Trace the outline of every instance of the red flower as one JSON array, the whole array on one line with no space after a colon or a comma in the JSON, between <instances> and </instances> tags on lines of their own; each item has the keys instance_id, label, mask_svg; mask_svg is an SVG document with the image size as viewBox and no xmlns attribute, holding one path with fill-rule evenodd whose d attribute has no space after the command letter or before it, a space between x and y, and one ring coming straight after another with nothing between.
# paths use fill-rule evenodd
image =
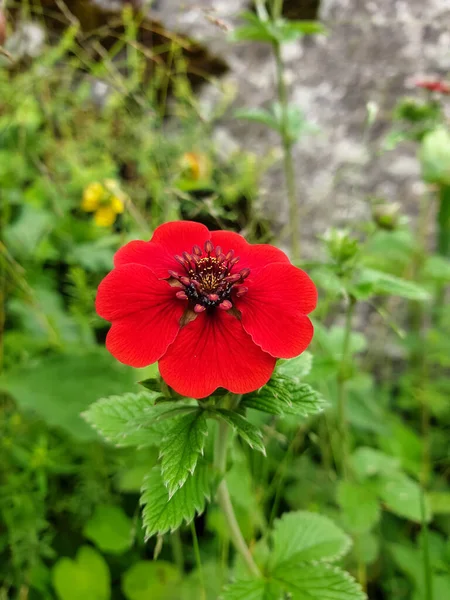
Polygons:
<instances>
[{"instance_id":1,"label":"red flower","mask_svg":"<svg viewBox=\"0 0 450 600\"><path fill-rule=\"evenodd\" d=\"M420 80L415 83L416 87L422 88L432 92L436 92L444 94L450 94L450 85L445 82L437 80Z\"/></svg>"},{"instance_id":2,"label":"red flower","mask_svg":"<svg viewBox=\"0 0 450 600\"><path fill-rule=\"evenodd\" d=\"M115 267L100 284L96 300L98 315L113 323L105 341L108 349L119 361L134 367L144 367L158 360L160 373L165 382L182 395L197 398L207 397L219 386L235 393L246 393L260 388L270 379L277 358L291 358L300 354L308 347L313 335L313 327L307 315L316 307L317 291L308 275L291 264L285 254L273 246L261 244L251 245L239 234L222 231L209 231L204 225L182 220L157 227L150 242L134 241L119 249L114 258Z\"/></svg>"}]
</instances>

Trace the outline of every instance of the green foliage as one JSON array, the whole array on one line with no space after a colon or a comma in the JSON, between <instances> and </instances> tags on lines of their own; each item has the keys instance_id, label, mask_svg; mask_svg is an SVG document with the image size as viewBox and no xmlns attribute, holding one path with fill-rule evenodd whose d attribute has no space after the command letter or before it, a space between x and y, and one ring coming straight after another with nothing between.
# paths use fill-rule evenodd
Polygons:
<instances>
[{"instance_id":1,"label":"green foliage","mask_svg":"<svg viewBox=\"0 0 450 600\"><path fill-rule=\"evenodd\" d=\"M213 478L210 470L207 465L198 464L194 474L187 479L183 486L170 496L164 482L159 468L155 468L148 474L143 483L141 501L143 508L143 523L147 539L156 534L161 534L177 529L183 522L190 523L196 514L201 514L205 508L206 500L211 497L213 486Z\"/></svg>"},{"instance_id":2,"label":"green foliage","mask_svg":"<svg viewBox=\"0 0 450 600\"><path fill-rule=\"evenodd\" d=\"M172 408L173 404L155 405L155 400L161 395L151 392L141 392L136 394L128 393L121 396L112 396L98 400L89 407L83 414L86 421L99 432L102 437L109 442L121 447L153 445L160 443L165 430L166 423L156 421L161 416Z\"/></svg>"},{"instance_id":3,"label":"green foliage","mask_svg":"<svg viewBox=\"0 0 450 600\"><path fill-rule=\"evenodd\" d=\"M200 455L203 455L208 431L205 413L201 409L194 412L178 418L171 423L160 446L161 464L161 473L169 494L169 499L180 488L184 485L189 475L193 475Z\"/></svg>"},{"instance_id":4,"label":"green foliage","mask_svg":"<svg viewBox=\"0 0 450 600\"><path fill-rule=\"evenodd\" d=\"M321 412L326 406L326 402L320 393L315 390L309 385L301 381L310 371L312 364L312 356L306 352L299 357L279 364L275 373L266 386L257 391L243 396L241 407L249 408L275 415L298 415L302 417L307 417Z\"/></svg>"},{"instance_id":5,"label":"green foliage","mask_svg":"<svg viewBox=\"0 0 450 600\"><path fill-rule=\"evenodd\" d=\"M133 384L133 376L131 370L120 365L104 351L97 350L87 352L81 355L73 354L56 355L37 362L25 368L12 369L0 378L0 388L13 396L19 406L26 410L35 412L51 425L60 427L73 436L82 440L92 439L93 433L80 417L80 413L99 397L105 394L123 393Z\"/></svg>"},{"instance_id":6,"label":"green foliage","mask_svg":"<svg viewBox=\"0 0 450 600\"><path fill-rule=\"evenodd\" d=\"M299 569L282 569L275 571L275 577L284 583L285 590L290 593L293 600L363 600L367 597L362 591L359 585L345 572L338 568L327 565L306 565Z\"/></svg>"},{"instance_id":7,"label":"green foliage","mask_svg":"<svg viewBox=\"0 0 450 600\"><path fill-rule=\"evenodd\" d=\"M297 107L289 106L285 116L280 103L274 103L269 110L259 108L245 109L240 109L234 112L235 118L262 124L276 131L282 136L287 130L289 142L293 143L299 140L302 135L313 129L309 126L303 114Z\"/></svg>"},{"instance_id":8,"label":"green foliage","mask_svg":"<svg viewBox=\"0 0 450 600\"><path fill-rule=\"evenodd\" d=\"M85 524L83 531L84 536L91 541L103 552L116 554L120 554L124 552L130 547L132 540L132 522L120 507L108 505L98 505L91 519Z\"/></svg>"},{"instance_id":9,"label":"green foliage","mask_svg":"<svg viewBox=\"0 0 450 600\"><path fill-rule=\"evenodd\" d=\"M245 21L245 25L237 28L231 33L231 40L235 42L248 41L256 42L277 43L279 44L293 41L305 35L324 33L325 29L320 23L312 21L291 21L280 18L273 20L263 20L253 13L247 12L240 16Z\"/></svg>"},{"instance_id":10,"label":"green foliage","mask_svg":"<svg viewBox=\"0 0 450 600\"><path fill-rule=\"evenodd\" d=\"M329 519L317 514L300 511L283 515L275 524L272 534L273 542L273 549L264 568L265 579L240 580L228 587L224 597L231 600L249 597L259 600L278 599L287 593L293 598L301 600L336 600L362 600L366 597L357 583L346 573L340 569L329 564L336 561L347 553L351 545L351 539Z\"/></svg>"},{"instance_id":11,"label":"green foliage","mask_svg":"<svg viewBox=\"0 0 450 600\"><path fill-rule=\"evenodd\" d=\"M352 547L343 564L373 596L391 600L428 600L427 579L435 600L450 597L448 395L450 313L444 299L450 279L448 213L449 208L448 128L440 95L421 91L424 99L400 98L383 152L405 140L416 144L427 192L422 204L402 215L402 202L370 197L371 219L325 233L312 261L299 260L291 234L293 263L309 272L319 289L319 305L313 315L315 334L310 351L293 360L280 360L268 385L237 400L224 393L198 402L182 398L162 382L155 366L136 372L112 359L103 348L108 325L94 313L97 283L112 268L114 251L131 239L148 239L159 223L181 218L243 233L250 242L271 242L271 226L258 207L260 174L278 158L278 152L262 158L215 142L216 123L225 116L254 122L279 133L286 166L294 143L313 129L307 124L308 106L290 106L281 45L324 30L320 23L276 17L283 3L259 2L257 14L247 13L230 37L238 42L262 42L272 46L278 77L275 103L229 111L236 94L232 86L206 74L209 85L215 86L216 105L200 102L192 87L211 58L196 50L195 42L153 26L128 7L107 23L94 9L75 11L82 24L61 28L67 15L38 2L8 4L6 49L13 58L0 57L0 535L0 595L14 600L148 598L167 600L245 600L358 600L364 597L359 586L335 564ZM217 419L233 428L224 476L239 527L262 576L253 578L234 552L229 524L214 499L220 473L212 463ZM83 192L90 184L112 178L126 208L109 227L101 227L82 207ZM22 20L44 18L49 30L40 56L21 58L7 44ZM205 512L197 524L201 569L184 525ZM377 107L369 102L367 128L377 125ZM141 481L143 516L138 512ZM186 154L196 163L188 169ZM437 214L435 228L428 220Z\"/></svg>"},{"instance_id":12,"label":"green foliage","mask_svg":"<svg viewBox=\"0 0 450 600\"><path fill-rule=\"evenodd\" d=\"M230 425L243 440L252 448L266 455L266 451L262 439L262 434L260 430L252 424L244 417L237 413L226 409L216 409L215 414Z\"/></svg>"},{"instance_id":13,"label":"green foliage","mask_svg":"<svg viewBox=\"0 0 450 600\"><path fill-rule=\"evenodd\" d=\"M298 563L313 561L319 561L334 562L346 554L351 546L351 539L328 518L318 514L301 511L283 515L274 525L273 536L274 547L271 559L276 569L294 569Z\"/></svg>"},{"instance_id":14,"label":"green foliage","mask_svg":"<svg viewBox=\"0 0 450 600\"><path fill-rule=\"evenodd\" d=\"M78 600L81 598L86 598L86 600L107 600L111 597L110 592L110 573L106 562L101 555L92 548L88 546L84 546L79 549L75 560L67 558L60 558L53 568L52 575L53 585L60 600Z\"/></svg>"},{"instance_id":15,"label":"green foliage","mask_svg":"<svg viewBox=\"0 0 450 600\"><path fill-rule=\"evenodd\" d=\"M179 596L180 573L173 564L163 561L141 561L136 563L125 572L122 581L122 589L127 600L146 600L150 597L154 600L176 600Z\"/></svg>"}]
</instances>

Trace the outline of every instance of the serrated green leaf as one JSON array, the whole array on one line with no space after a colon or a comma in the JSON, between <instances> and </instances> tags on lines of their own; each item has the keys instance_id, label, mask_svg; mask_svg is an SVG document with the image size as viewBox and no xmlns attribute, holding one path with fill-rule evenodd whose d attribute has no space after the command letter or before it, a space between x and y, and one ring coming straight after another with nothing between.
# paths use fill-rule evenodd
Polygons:
<instances>
[{"instance_id":1,"label":"serrated green leaf","mask_svg":"<svg viewBox=\"0 0 450 600\"><path fill-rule=\"evenodd\" d=\"M203 410L198 409L194 412L178 418L171 423L162 442L160 455L161 459L161 473L170 497L175 493L177 489L183 486L189 475L194 473L199 456L203 454L206 438L208 433L207 420Z\"/></svg>"},{"instance_id":2,"label":"serrated green leaf","mask_svg":"<svg viewBox=\"0 0 450 600\"><path fill-rule=\"evenodd\" d=\"M277 365L276 372L285 376L299 381L310 373L313 363L313 356L310 352L306 351L299 356L290 360L286 360Z\"/></svg>"},{"instance_id":3,"label":"serrated green leaf","mask_svg":"<svg viewBox=\"0 0 450 600\"><path fill-rule=\"evenodd\" d=\"M82 598L86 600L108 600L110 597L110 575L107 563L102 556L93 548L89 546L82 546L78 551L75 560L66 557L60 558L53 568L52 573L52 581L58 597L61 600L78 600Z\"/></svg>"},{"instance_id":4,"label":"serrated green leaf","mask_svg":"<svg viewBox=\"0 0 450 600\"><path fill-rule=\"evenodd\" d=\"M397 515L418 523L422 523L421 496L422 492L419 484L404 474L400 473L398 475L383 478L379 485L379 493L386 509ZM431 519L431 511L428 498L424 497L425 507L425 518L428 523Z\"/></svg>"},{"instance_id":5,"label":"serrated green leaf","mask_svg":"<svg viewBox=\"0 0 450 600\"><path fill-rule=\"evenodd\" d=\"M408 281L387 273L373 269L365 268L360 271L358 279L357 285L370 286L373 294L383 294L397 296L411 300L422 301L430 300L430 295L428 291L414 282Z\"/></svg>"},{"instance_id":6,"label":"serrated green leaf","mask_svg":"<svg viewBox=\"0 0 450 600\"><path fill-rule=\"evenodd\" d=\"M352 533L361 534L369 531L379 520L381 513L379 502L376 494L372 488L368 485L345 481L341 481L338 485L337 494L337 500L343 511L343 516L344 524Z\"/></svg>"},{"instance_id":7,"label":"serrated green leaf","mask_svg":"<svg viewBox=\"0 0 450 600\"><path fill-rule=\"evenodd\" d=\"M226 587L221 596L222 600L278 600L282 597L283 591L282 587L276 582L259 579L251 579L253 580L238 581Z\"/></svg>"},{"instance_id":8,"label":"serrated green leaf","mask_svg":"<svg viewBox=\"0 0 450 600\"><path fill-rule=\"evenodd\" d=\"M124 552L131 546L132 540L132 521L124 512L120 507L111 505L101 505L96 507L94 514L85 525L83 531L83 535L90 540L103 552L116 554L120 554Z\"/></svg>"},{"instance_id":9,"label":"serrated green leaf","mask_svg":"<svg viewBox=\"0 0 450 600\"><path fill-rule=\"evenodd\" d=\"M210 498L213 486L213 477L206 464L198 464L194 474L188 478L183 487L177 490L170 499L159 468L154 468L147 476L144 481L140 502L143 507L143 523L147 539L156 534L161 534L177 529L183 522L190 523L196 515L202 513L205 507L206 500Z\"/></svg>"},{"instance_id":10,"label":"serrated green leaf","mask_svg":"<svg viewBox=\"0 0 450 600\"><path fill-rule=\"evenodd\" d=\"M121 396L111 396L107 398L103 398L92 404L82 415L89 424L96 429L104 439L120 447L153 445L160 443L167 427L166 423L159 422L158 418L173 407L175 403L166 403L155 406L155 400L159 395L149 391L143 391L138 393L128 393Z\"/></svg>"},{"instance_id":11,"label":"serrated green leaf","mask_svg":"<svg viewBox=\"0 0 450 600\"><path fill-rule=\"evenodd\" d=\"M302 562L316 560L320 561L333 562L347 553L351 545L351 539L327 517L314 513L303 511L298 511L286 514L276 521L273 530L273 542L274 546L271 558L272 569L286 568L295 566Z\"/></svg>"},{"instance_id":12,"label":"serrated green leaf","mask_svg":"<svg viewBox=\"0 0 450 600\"><path fill-rule=\"evenodd\" d=\"M277 415L291 414L305 417L316 414L322 411L326 405L326 403L321 394L312 389L308 384L298 382L294 379L280 374L275 374L268 383L268 384L256 392L244 396L241 402L241 406Z\"/></svg>"},{"instance_id":13,"label":"serrated green leaf","mask_svg":"<svg viewBox=\"0 0 450 600\"><path fill-rule=\"evenodd\" d=\"M291 600L366 600L367 598L360 586L349 574L336 567L323 564L303 564L294 568L277 570L273 576L279 581L283 583L284 587L290 594Z\"/></svg>"},{"instance_id":14,"label":"serrated green leaf","mask_svg":"<svg viewBox=\"0 0 450 600\"><path fill-rule=\"evenodd\" d=\"M250 447L262 452L265 456L266 452L262 439L262 435L261 431L244 417L236 412L220 408L213 411L217 415L230 425L231 425L236 432L242 439L248 443Z\"/></svg>"}]
</instances>

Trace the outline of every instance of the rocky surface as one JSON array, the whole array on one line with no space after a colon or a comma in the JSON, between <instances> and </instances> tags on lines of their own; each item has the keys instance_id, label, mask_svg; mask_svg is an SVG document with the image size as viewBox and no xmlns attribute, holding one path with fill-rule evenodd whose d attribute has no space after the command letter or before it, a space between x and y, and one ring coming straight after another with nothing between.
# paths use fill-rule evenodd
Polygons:
<instances>
[{"instance_id":1,"label":"rocky surface","mask_svg":"<svg viewBox=\"0 0 450 600\"><path fill-rule=\"evenodd\" d=\"M450 0L320 0L318 16L328 29L328 35L302 39L285 47L284 56L291 101L303 110L308 120L319 128L319 133L302 138L295 148L295 159L299 201L302 213L301 236L311 239L331 224L341 224L369 213L367 196L374 195L402 202L410 213L414 213L421 191L420 176L413 149L403 147L392 152L381 152L381 146L388 127L391 110L401 95L419 93L412 89L412 80L423 75L445 76L450 69ZM238 21L238 14L250 4L242 0L160 0L153 3L152 17L162 21L167 28L181 32L201 42L228 64L229 70L222 78L237 88L236 107L266 106L274 97L274 65L268 48L258 44L229 44L219 22L232 29ZM258 153L266 153L278 144L277 135L264 128L229 118L219 124L218 133L221 137ZM287 207L280 164L264 180L265 206L280 229L287 221ZM369 132L365 126L368 101L378 106L378 119ZM201 93L205 102L210 102L216 92L207 86Z\"/></svg>"}]
</instances>

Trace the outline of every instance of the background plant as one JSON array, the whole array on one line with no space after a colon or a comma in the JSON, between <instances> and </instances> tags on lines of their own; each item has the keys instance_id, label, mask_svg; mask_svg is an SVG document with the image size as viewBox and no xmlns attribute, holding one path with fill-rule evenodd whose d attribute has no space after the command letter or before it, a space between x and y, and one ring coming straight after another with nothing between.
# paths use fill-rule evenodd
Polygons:
<instances>
[{"instance_id":1,"label":"background plant","mask_svg":"<svg viewBox=\"0 0 450 600\"><path fill-rule=\"evenodd\" d=\"M106 329L92 309L97 284L111 267L113 252L131 238L148 239L154 227L167 220L182 218L243 232L250 241L271 241L270 228L259 211L256 158L238 151L224 160L212 140L215 119L230 113L232 97L226 88L212 117L206 116L194 90L186 39L153 36L158 42L148 49L141 39L142 16L127 10L102 28L84 29L68 13L62 35L50 36L37 57L17 56L7 44L0 72L0 303L1 345L0 586L2 597L21 598L218 598L276 597L285 592L302 599L317 575L330 586L341 586L338 597L355 598L354 584L343 582L342 571L349 571L372 599L445 599L450 590L449 517L448 397L449 313L444 294L450 278L448 255L448 127L444 110L447 97L434 92L399 100L385 152L394 143L415 143L426 184L418 221L410 222L400 209L379 201L373 204L373 220L323 233L318 261L301 262L320 288L314 345L300 360L280 364L272 381L261 393L242 399L250 425L233 415L227 459L212 468L217 412L230 410L231 398L215 398L210 406L184 405L191 410L172 419L150 418L138 437L121 412L126 403L149 414L183 406L164 389L164 403L155 370L136 373L115 363L102 349ZM177 486L165 448L182 423L193 422L203 431L210 433L200 438L205 458L193 444L183 486L171 496L173 503L184 493L188 499L165 525L151 511L155 490L167 493L156 465L164 464L169 486ZM274 49L287 37L308 33L309 24L280 20L279 6L261 6L232 35L262 31ZM88 185L113 179L125 207L109 227L99 227L81 204ZM230 531L214 498L222 468L238 525L252 558L264 579L253 577L233 549ZM296 108L280 102L260 118L280 133L285 159L305 125ZM21 19L49 17L45 4L8 4L7 42ZM113 407L105 435L121 446L107 444L80 416L95 400L117 396L123 400L102 400L87 412L93 422L98 407ZM145 483L143 514L138 503L143 479ZM284 551L296 530L291 554ZM147 390L135 385L146 380Z\"/></svg>"}]
</instances>

